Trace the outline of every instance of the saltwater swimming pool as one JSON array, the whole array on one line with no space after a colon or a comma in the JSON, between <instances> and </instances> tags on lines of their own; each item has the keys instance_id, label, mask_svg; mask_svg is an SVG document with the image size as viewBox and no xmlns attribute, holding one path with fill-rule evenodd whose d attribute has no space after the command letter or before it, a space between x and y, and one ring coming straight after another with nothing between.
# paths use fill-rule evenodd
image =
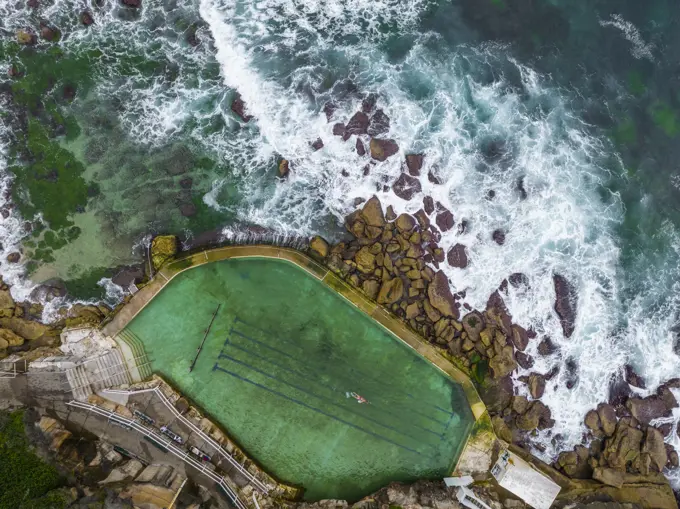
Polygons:
<instances>
[{"instance_id":1,"label":"saltwater swimming pool","mask_svg":"<svg viewBox=\"0 0 680 509\"><path fill-rule=\"evenodd\" d=\"M462 388L332 289L288 261L250 258L227 260L205 264L180 273L127 325L126 332L136 335L144 345L154 371L163 376L215 418L249 455L281 481L304 486L306 500L329 498L357 499L394 480L404 481L448 475L461 452L474 420ZM221 305L193 370L188 371L217 305ZM368 402L359 404L357 395Z\"/></svg>"}]
</instances>

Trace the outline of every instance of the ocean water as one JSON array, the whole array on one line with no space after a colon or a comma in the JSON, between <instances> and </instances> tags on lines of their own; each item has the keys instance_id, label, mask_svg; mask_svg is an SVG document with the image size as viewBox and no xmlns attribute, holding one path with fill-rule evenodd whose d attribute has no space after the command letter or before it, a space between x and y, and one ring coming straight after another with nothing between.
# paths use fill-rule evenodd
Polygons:
<instances>
[{"instance_id":1,"label":"ocean water","mask_svg":"<svg viewBox=\"0 0 680 509\"><path fill-rule=\"evenodd\" d=\"M515 321L553 339L560 349L547 358L537 355L538 339L528 346L540 373L561 366L542 398L554 412L555 429L540 436L546 459L582 440L584 412L608 397L609 381L629 363L647 380L646 395L680 372L677 331L680 294L680 200L680 104L678 62L680 6L669 0L593 0L579 3L490 0L326 0L322 1L272 0L143 0L141 9L128 9L116 0L94 1L89 9L95 23L86 28L78 20L84 3L68 0L40 1L37 9L21 1L0 0L1 60L25 73L21 77L0 75L2 199L15 204L0 221L3 253L0 270L18 296L29 296L36 282L62 278L75 298L121 298L107 282L114 267L140 261L150 233L179 233L188 245L206 231L237 231L256 225L283 235L341 235L341 218L354 209L355 199L375 195L398 212L416 212L429 195L469 224L462 234L456 227L442 236L441 247L464 243L471 263L465 270L443 266L456 290L466 290L465 303L483 309L490 294L513 272L526 274L529 285L509 288L505 300ZM389 137L397 140L401 153L375 165L356 153L354 137L346 142L331 133L333 122L346 122L370 92L390 119ZM564 339L555 311L552 275L559 273L577 288L578 312L574 335ZM402 171L404 153L423 152L422 192L405 202L388 188ZM19 29L38 31L41 19L62 32L60 40L22 49L13 42ZM238 93L253 119L245 124L229 108ZM275 178L278 158L289 159L292 172L284 182ZM7 264L3 256L21 248L22 264ZM501 247L492 240L493 230L504 229L506 241ZM331 100L337 106L330 123L322 109ZM320 137L325 146L316 152L310 144ZM680 440L674 432L669 439L680 450ZM428 180L430 170L441 183Z\"/></svg>"}]
</instances>

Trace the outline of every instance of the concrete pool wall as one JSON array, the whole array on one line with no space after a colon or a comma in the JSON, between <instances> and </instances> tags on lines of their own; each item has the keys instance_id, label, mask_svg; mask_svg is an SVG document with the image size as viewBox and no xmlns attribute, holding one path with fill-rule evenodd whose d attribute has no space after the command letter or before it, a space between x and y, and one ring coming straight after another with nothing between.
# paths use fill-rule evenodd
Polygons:
<instances>
[{"instance_id":1,"label":"concrete pool wall","mask_svg":"<svg viewBox=\"0 0 680 509\"><path fill-rule=\"evenodd\" d=\"M134 338L125 338L125 329L133 320L171 280L188 269L219 261L233 259L269 259L284 260L296 266L338 294L408 347L430 362L461 388L475 421L474 426L458 462L459 469L465 471L467 464L476 462L481 455L488 454L490 448L495 439L485 407L470 379L423 339L404 325L401 320L367 298L357 290L346 283L329 270L302 253L291 249L269 246L233 246L196 253L172 262L161 268L152 281L139 291L102 330L106 335L117 338L122 350L131 350L126 357L132 360L139 357L140 345L135 343ZM138 370L137 377L146 379L150 374L149 365L143 365ZM209 414L210 409L205 408Z\"/></svg>"}]
</instances>

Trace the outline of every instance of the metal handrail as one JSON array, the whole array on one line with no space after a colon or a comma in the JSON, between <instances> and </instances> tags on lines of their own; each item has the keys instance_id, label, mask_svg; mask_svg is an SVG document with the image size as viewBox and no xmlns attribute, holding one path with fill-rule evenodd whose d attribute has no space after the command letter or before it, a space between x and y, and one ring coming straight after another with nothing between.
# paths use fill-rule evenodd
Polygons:
<instances>
[{"instance_id":1,"label":"metal handrail","mask_svg":"<svg viewBox=\"0 0 680 509\"><path fill-rule=\"evenodd\" d=\"M86 410L128 426L138 432L159 442L170 452L181 460L197 469L198 471L223 487L232 501L238 509L248 509L231 487L225 481L224 477L219 476L205 466L199 463L186 452L178 448L163 436L156 433L141 425L136 421L127 418L118 414L88 403L85 403L75 400L65 403L70 406Z\"/></svg>"},{"instance_id":2,"label":"metal handrail","mask_svg":"<svg viewBox=\"0 0 680 509\"><path fill-rule=\"evenodd\" d=\"M177 410L163 393L158 386L151 389L144 389L140 391L131 391L104 389L105 392L132 394L139 392L156 392L164 405L173 412L176 417L182 422L189 427L202 438L211 445L234 467L243 475L260 491L265 494L269 493L269 488L246 469L224 450L216 441L206 434L183 416Z\"/></svg>"}]
</instances>

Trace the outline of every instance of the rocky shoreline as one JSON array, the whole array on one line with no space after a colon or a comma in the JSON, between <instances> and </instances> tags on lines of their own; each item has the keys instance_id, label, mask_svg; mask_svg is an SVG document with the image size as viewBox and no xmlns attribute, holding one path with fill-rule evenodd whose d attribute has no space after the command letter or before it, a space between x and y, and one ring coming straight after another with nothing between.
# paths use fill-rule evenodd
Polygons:
<instances>
[{"instance_id":1,"label":"rocky shoreline","mask_svg":"<svg viewBox=\"0 0 680 509\"><path fill-rule=\"evenodd\" d=\"M538 431L550 430L554 425L549 408L541 402L546 383L555 373L531 373L518 379L526 385L529 397L516 394L512 378L519 366L529 371L535 362L525 351L530 341L540 341L539 354L552 354L556 348L549 338L537 338L536 334L513 322L503 300L508 287L526 284L523 274L511 274L490 297L484 310L473 310L460 303L463 295L452 290L446 275L438 268L443 262L455 267L464 267L467 262L465 247L458 244L445 253L437 244L441 231L454 227L452 213L426 197L422 208L415 215L402 214L397 216L390 206L385 211L375 195L345 219L345 225L352 238L331 245L319 236L310 241L310 253L349 283L402 319L411 328L429 341L445 356L470 375L487 407L497 436L503 440L529 450L541 447L532 440ZM561 453L552 466L573 479L592 479L616 488L645 479L656 479L665 470L679 467L678 453L663 440L671 431L671 425L651 426L651 420L669 416L678 404L670 389L680 388L680 379L672 380L661 386L655 395L644 398L635 397L628 384L643 383L629 366L626 377L613 381L610 401L601 404L587 414L584 421L587 431L582 445ZM576 307L573 286L563 277L555 274L556 310L566 338L573 333Z\"/></svg>"}]
</instances>

